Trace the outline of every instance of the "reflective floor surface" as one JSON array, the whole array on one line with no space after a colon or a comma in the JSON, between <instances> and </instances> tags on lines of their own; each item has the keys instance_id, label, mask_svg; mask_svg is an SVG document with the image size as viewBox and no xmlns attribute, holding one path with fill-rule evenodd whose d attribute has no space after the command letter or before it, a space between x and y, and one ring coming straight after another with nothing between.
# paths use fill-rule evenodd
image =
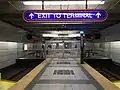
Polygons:
<instances>
[{"instance_id":1,"label":"reflective floor surface","mask_svg":"<svg viewBox=\"0 0 120 90\"><path fill-rule=\"evenodd\" d=\"M80 64L77 64L76 60L73 58L55 58L51 60L51 61L48 65L43 71L43 72L38 75L34 81L33 79L33 82L25 89L30 90L102 90L102 87L88 74Z\"/></svg>"}]
</instances>

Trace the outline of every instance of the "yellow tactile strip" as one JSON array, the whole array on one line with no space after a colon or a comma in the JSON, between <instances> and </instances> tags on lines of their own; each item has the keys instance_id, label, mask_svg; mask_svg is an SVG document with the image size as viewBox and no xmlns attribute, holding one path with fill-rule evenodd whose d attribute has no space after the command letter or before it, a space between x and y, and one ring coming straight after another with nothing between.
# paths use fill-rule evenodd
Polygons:
<instances>
[{"instance_id":1,"label":"yellow tactile strip","mask_svg":"<svg viewBox=\"0 0 120 90\"><path fill-rule=\"evenodd\" d=\"M116 86L102 75L99 73L97 71L87 64L84 64L82 65L93 78L105 89L103 90L120 90L120 88L119 88Z\"/></svg>"},{"instance_id":2,"label":"yellow tactile strip","mask_svg":"<svg viewBox=\"0 0 120 90\"><path fill-rule=\"evenodd\" d=\"M9 89L7 90L24 90L27 86L37 75L49 62L49 61L52 59L48 58L45 60L40 64L36 67L30 72L26 75L13 86Z\"/></svg>"},{"instance_id":3,"label":"yellow tactile strip","mask_svg":"<svg viewBox=\"0 0 120 90\"><path fill-rule=\"evenodd\" d=\"M112 82L113 84L120 88L120 80Z\"/></svg>"},{"instance_id":4,"label":"yellow tactile strip","mask_svg":"<svg viewBox=\"0 0 120 90\"><path fill-rule=\"evenodd\" d=\"M15 84L16 82L4 80L0 80L0 90L7 90Z\"/></svg>"}]
</instances>

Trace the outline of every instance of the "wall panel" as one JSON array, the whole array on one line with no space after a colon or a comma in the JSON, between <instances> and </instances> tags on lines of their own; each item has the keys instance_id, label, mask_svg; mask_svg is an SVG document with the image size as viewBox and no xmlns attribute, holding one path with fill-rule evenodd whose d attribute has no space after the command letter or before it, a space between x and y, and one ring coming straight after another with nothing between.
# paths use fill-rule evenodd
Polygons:
<instances>
[{"instance_id":1,"label":"wall panel","mask_svg":"<svg viewBox=\"0 0 120 90\"><path fill-rule=\"evenodd\" d=\"M94 43L95 45L94 45L94 49L92 49L93 47L88 49L89 49L95 50L96 49L96 50L103 50L103 52L101 52L101 55L103 55L103 56L107 56L107 57L112 58L113 61L117 62L117 63L120 63L120 41L114 41L114 42ZM91 45L93 45L93 43L91 43ZM90 45L90 43L89 44ZM104 52L104 53L103 53Z\"/></svg>"},{"instance_id":2,"label":"wall panel","mask_svg":"<svg viewBox=\"0 0 120 90\"><path fill-rule=\"evenodd\" d=\"M0 42L0 69L10 65L15 64L16 60L17 57L18 59L18 55L17 55L19 51L23 49L22 46L23 44L22 43L10 42ZM20 46L20 47L19 48L19 46Z\"/></svg>"}]
</instances>

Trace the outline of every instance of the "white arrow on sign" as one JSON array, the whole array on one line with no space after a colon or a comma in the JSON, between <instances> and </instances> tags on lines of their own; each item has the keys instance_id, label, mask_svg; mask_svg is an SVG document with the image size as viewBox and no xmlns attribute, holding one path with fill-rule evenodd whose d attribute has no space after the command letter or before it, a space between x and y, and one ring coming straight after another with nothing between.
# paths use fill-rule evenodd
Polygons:
<instances>
[{"instance_id":1,"label":"white arrow on sign","mask_svg":"<svg viewBox=\"0 0 120 90\"><path fill-rule=\"evenodd\" d=\"M31 17L31 20L34 16L34 14L32 13L28 16Z\"/></svg>"},{"instance_id":2,"label":"white arrow on sign","mask_svg":"<svg viewBox=\"0 0 120 90\"><path fill-rule=\"evenodd\" d=\"M99 12L96 14L97 18L100 18L101 14Z\"/></svg>"}]
</instances>

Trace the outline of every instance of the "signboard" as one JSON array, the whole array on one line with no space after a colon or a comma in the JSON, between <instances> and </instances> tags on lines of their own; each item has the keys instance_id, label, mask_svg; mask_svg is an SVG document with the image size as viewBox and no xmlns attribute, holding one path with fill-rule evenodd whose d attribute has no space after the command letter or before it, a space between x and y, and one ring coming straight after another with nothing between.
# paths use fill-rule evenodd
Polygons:
<instances>
[{"instance_id":1,"label":"signboard","mask_svg":"<svg viewBox=\"0 0 120 90\"><path fill-rule=\"evenodd\" d=\"M106 20L107 16L107 12L106 12L103 10L30 10L26 11L23 15L24 20L27 22L36 22L51 21L87 21L94 22L98 21L97 22Z\"/></svg>"}]
</instances>

